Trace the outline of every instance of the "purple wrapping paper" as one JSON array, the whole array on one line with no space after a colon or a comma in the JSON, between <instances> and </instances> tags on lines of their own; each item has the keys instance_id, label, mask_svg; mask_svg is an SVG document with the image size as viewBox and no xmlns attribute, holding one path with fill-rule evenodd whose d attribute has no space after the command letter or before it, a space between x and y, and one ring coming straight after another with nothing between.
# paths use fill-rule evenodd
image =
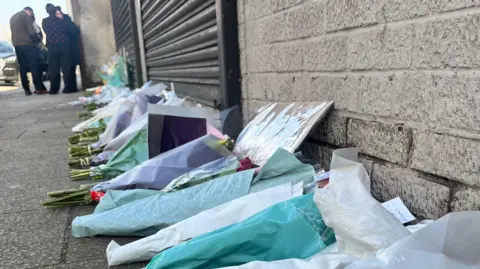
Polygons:
<instances>
[{"instance_id":1,"label":"purple wrapping paper","mask_svg":"<svg viewBox=\"0 0 480 269\"><path fill-rule=\"evenodd\" d=\"M149 150L149 158L155 157L162 153L166 152L194 140L207 134L207 121L203 118L196 118L173 116L168 115L150 114L149 117L148 136Z\"/></svg>"},{"instance_id":2,"label":"purple wrapping paper","mask_svg":"<svg viewBox=\"0 0 480 269\"><path fill-rule=\"evenodd\" d=\"M137 188L161 190L166 186L174 179L202 165L219 159L230 154L230 153L224 146L219 143L221 139L209 134L160 155L141 164L119 176L109 181L98 184L92 189L96 191L121 190Z\"/></svg>"}]
</instances>

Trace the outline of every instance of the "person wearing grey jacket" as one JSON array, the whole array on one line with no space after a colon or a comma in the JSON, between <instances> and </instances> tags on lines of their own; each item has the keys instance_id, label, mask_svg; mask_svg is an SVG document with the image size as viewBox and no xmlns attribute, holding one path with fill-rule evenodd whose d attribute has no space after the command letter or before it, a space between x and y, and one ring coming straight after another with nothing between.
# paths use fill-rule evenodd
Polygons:
<instances>
[{"instance_id":1,"label":"person wearing grey jacket","mask_svg":"<svg viewBox=\"0 0 480 269\"><path fill-rule=\"evenodd\" d=\"M44 94L48 93L45 86L42 81L42 76L40 66L40 62L38 57L39 51L36 45L39 42L41 42L41 38L35 30L33 16L34 16L33 9L29 7L25 7L23 10L13 15L10 21L10 25L12 36L12 42L14 46L20 68L20 74L22 85L26 95L31 95L30 87L30 83L26 74L30 71L32 74L36 94Z\"/></svg>"}]
</instances>

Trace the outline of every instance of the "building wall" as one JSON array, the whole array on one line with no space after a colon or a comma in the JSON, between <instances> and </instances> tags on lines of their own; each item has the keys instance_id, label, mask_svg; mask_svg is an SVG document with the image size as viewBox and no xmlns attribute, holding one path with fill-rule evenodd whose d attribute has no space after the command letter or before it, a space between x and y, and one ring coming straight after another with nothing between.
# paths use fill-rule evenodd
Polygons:
<instances>
[{"instance_id":1,"label":"building wall","mask_svg":"<svg viewBox=\"0 0 480 269\"><path fill-rule=\"evenodd\" d=\"M280 102L335 100L335 108L325 123L317 127L303 147L305 153L317 159L328 168L333 148L358 146L363 154L361 158L371 176L373 195L381 201L400 196L414 213L421 218L437 218L451 211L480 209L480 0L425 1L417 0L238 0L238 13L243 105L246 120L252 117L259 107L271 101Z\"/></svg>"},{"instance_id":2,"label":"building wall","mask_svg":"<svg viewBox=\"0 0 480 269\"><path fill-rule=\"evenodd\" d=\"M86 88L101 84L102 80L97 73L103 65L107 63L116 52L116 49L111 11L110 0L69 0L68 6L69 6L76 24L80 27L82 40L82 61L81 65L82 81L82 85Z\"/></svg>"}]
</instances>

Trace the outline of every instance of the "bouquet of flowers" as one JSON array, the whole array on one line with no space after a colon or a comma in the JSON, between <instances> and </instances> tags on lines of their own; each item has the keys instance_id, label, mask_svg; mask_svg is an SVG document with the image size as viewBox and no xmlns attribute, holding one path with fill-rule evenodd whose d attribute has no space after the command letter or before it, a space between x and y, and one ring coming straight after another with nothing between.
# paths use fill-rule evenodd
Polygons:
<instances>
[{"instance_id":1,"label":"bouquet of flowers","mask_svg":"<svg viewBox=\"0 0 480 269\"><path fill-rule=\"evenodd\" d=\"M63 207L69 205L81 205L90 204L92 201L90 197L90 189L92 186L92 184L88 185L82 185L80 188L49 192L47 195L53 199L42 203L45 207L50 208L54 208Z\"/></svg>"}]
</instances>

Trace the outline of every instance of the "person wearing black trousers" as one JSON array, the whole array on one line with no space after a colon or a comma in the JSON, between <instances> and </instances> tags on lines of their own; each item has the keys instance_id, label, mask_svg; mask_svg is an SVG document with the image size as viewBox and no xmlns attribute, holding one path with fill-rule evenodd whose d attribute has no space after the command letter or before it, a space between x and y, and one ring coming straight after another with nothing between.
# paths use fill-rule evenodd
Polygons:
<instances>
[{"instance_id":1,"label":"person wearing black trousers","mask_svg":"<svg viewBox=\"0 0 480 269\"><path fill-rule=\"evenodd\" d=\"M32 74L36 94L43 94L48 93L42 81L39 56L39 51L36 45L43 38L35 28L33 8L25 7L23 10L15 14L10 20L10 24L12 35L12 42L15 47L15 50L20 68L20 74L22 85L26 95L31 95L30 83L26 73L31 72Z\"/></svg>"},{"instance_id":2,"label":"person wearing black trousers","mask_svg":"<svg viewBox=\"0 0 480 269\"><path fill-rule=\"evenodd\" d=\"M69 36L74 29L73 29L68 21L64 19L63 14L55 7L47 6L47 10L49 17L45 18L42 23L45 34L46 32L48 52L48 71L51 83L50 94L57 94L60 89L60 82L61 78L60 74L60 70L62 71L65 87L63 91L65 93L76 92L76 80L75 75L71 73L72 63Z\"/></svg>"},{"instance_id":3,"label":"person wearing black trousers","mask_svg":"<svg viewBox=\"0 0 480 269\"><path fill-rule=\"evenodd\" d=\"M74 23L69 15L63 13L60 6L55 7L62 13L63 17L68 23L69 21L69 28L68 35L70 46L72 64L70 70L70 72L71 76L76 78L76 69L77 65L80 65L80 41L79 39L80 35L80 31L77 25ZM68 88L73 92L77 92L78 90L77 85L72 83L71 87Z\"/></svg>"}]
</instances>

